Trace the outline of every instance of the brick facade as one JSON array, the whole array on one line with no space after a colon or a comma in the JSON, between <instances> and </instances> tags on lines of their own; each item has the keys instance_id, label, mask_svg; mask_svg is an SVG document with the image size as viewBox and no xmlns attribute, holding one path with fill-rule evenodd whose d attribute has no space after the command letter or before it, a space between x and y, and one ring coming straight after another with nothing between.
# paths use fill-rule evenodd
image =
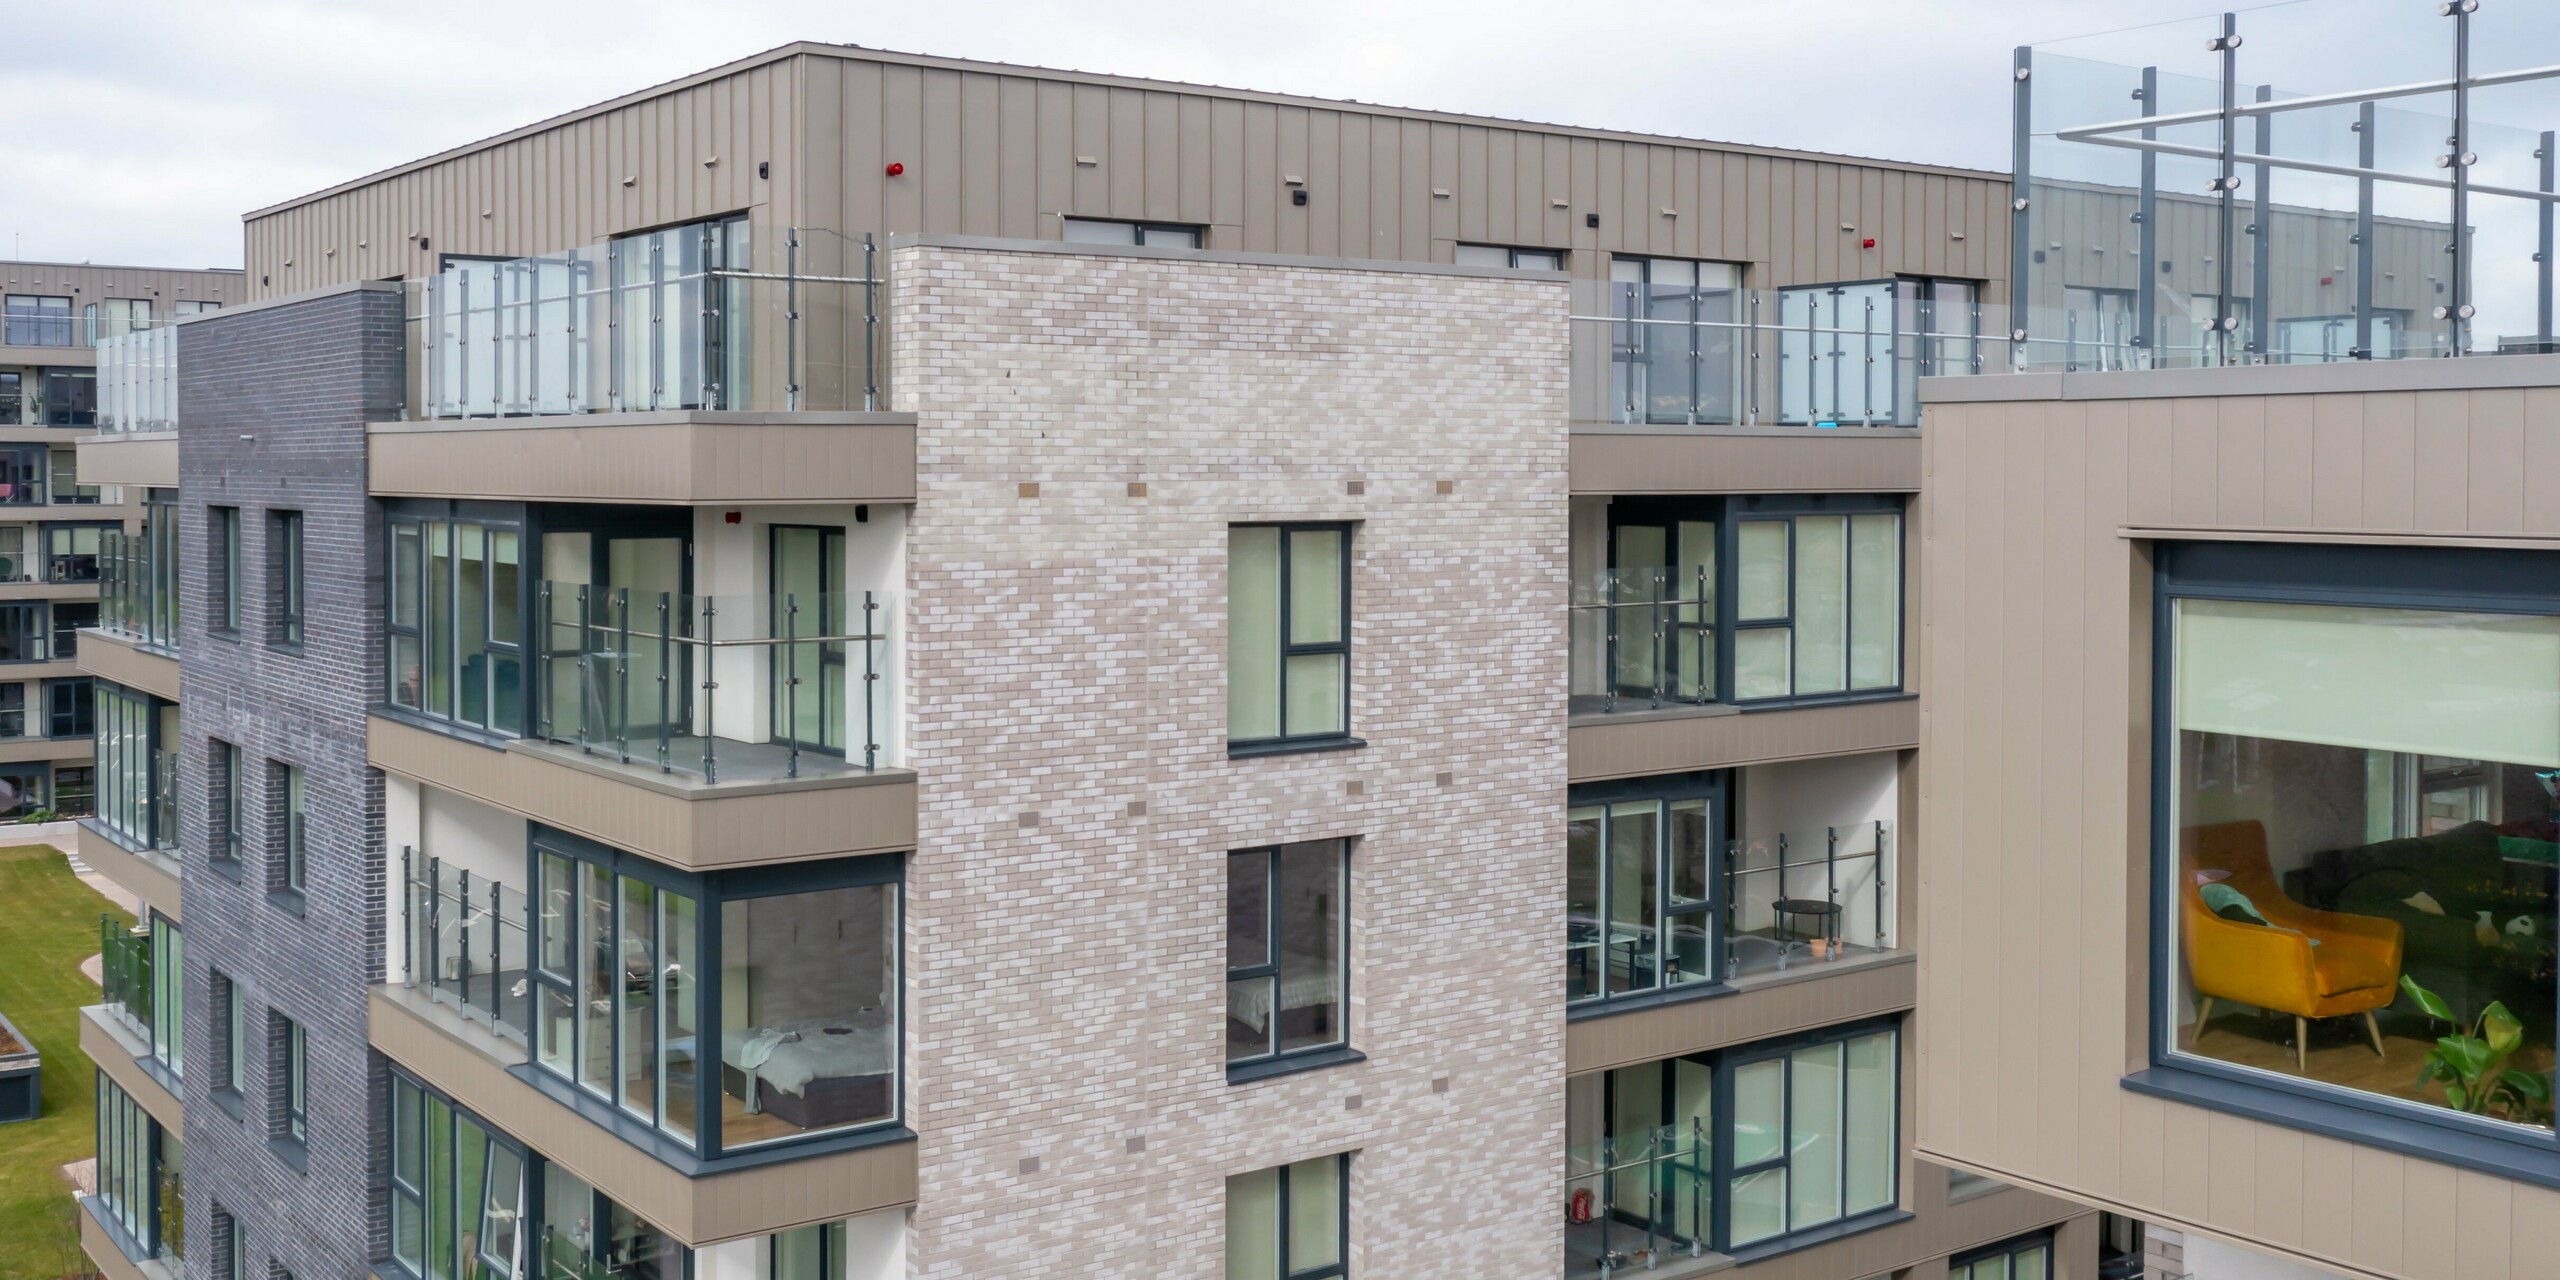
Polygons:
<instances>
[{"instance_id":1,"label":"brick facade","mask_svg":"<svg viewBox=\"0 0 2560 1280\"><path fill-rule=\"evenodd\" d=\"M183 427L180 444L183 727L181 793L187 1037L196 1045L215 1045L209 971L218 968L237 982L249 1033L264 1040L275 1014L299 1021L309 1035L309 1134L303 1171L269 1142L282 1128L281 1046L249 1044L239 1106L213 1099L213 1062L194 1063L185 1083L188 1217L210 1224L215 1200L245 1234L247 1266L264 1275L270 1260L309 1280L360 1275L378 1250L379 1071L366 1042L367 985L380 977L382 786L366 764L365 712L380 684L379 521L366 490L364 423L397 416L402 378L401 296L361 288L217 314L180 327ZM298 650L270 644L269 511L304 513L308 633ZM307 894L299 907L268 892L281 835L280 789L258 784L283 763L301 767L307 783ZM215 636L207 507L236 505L242 513L242 617L238 635ZM241 864L235 869L211 864L210 739L237 744L243 770ZM194 1275L214 1275L214 1251L195 1249L187 1265Z\"/></svg>"},{"instance_id":2,"label":"brick facade","mask_svg":"<svg viewBox=\"0 0 2560 1280\"><path fill-rule=\"evenodd\" d=\"M1564 1018L1547 939L1562 908L1561 801L1565 785L1566 289L1561 281L1087 253L1007 253L923 242L894 251L896 408L918 413L918 501L910 541L910 755L921 776L919 846L908 878L911 1120L921 1139L914 1276L1220 1276L1226 1176L1350 1149L1353 1274L1459 1278L1551 1272L1558 1257ZM1225 853L1277 841L1353 836L1351 1043L1367 1060L1233 1087L1223 1071ZM1230 760L1225 745L1227 527L1276 519L1355 521L1352 731L1366 746L1314 754Z\"/></svg>"}]
</instances>

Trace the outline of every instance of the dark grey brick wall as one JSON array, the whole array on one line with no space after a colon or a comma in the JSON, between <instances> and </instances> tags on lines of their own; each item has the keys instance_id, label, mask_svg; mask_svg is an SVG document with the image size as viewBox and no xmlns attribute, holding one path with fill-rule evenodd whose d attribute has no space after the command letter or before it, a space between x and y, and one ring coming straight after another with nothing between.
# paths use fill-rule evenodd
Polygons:
<instances>
[{"instance_id":1,"label":"dark grey brick wall","mask_svg":"<svg viewBox=\"0 0 2560 1280\"><path fill-rule=\"evenodd\" d=\"M366 764L365 713L381 683L378 599L380 520L366 492L364 423L397 417L402 381L401 296L367 289L216 316L181 327L180 497L183 574L181 828L188 1035L192 1044L214 1045L209 972L217 967L239 984L248 1034L240 1115L213 1100L213 1062L191 1062L185 1088L188 1219L210 1225L217 1202L245 1236L247 1267L264 1275L270 1258L304 1280L355 1278L383 1251L376 1190L384 1153L378 1067L366 1041L367 989L383 969L382 785ZM297 905L269 893L281 837L281 789L245 785L237 873L210 864L209 740L237 745L245 780L264 780L272 763L300 766L307 783L307 893ZM298 650L271 644L270 510L304 513L308 634ZM307 1028L309 1136L301 1169L274 1149L270 1136L284 1131L281 1050L265 1043L276 1014ZM216 635L207 507L241 509L242 617L237 635ZM206 1231L188 1251L192 1276L212 1277L216 1253Z\"/></svg>"}]
</instances>

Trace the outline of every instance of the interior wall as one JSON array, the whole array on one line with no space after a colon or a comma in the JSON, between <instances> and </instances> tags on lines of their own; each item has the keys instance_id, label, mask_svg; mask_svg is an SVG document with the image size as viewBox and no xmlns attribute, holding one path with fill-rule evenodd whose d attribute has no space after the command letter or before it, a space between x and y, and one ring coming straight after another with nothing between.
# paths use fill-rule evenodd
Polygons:
<instances>
[{"instance_id":1,"label":"interior wall","mask_svg":"<svg viewBox=\"0 0 2560 1280\"><path fill-rule=\"evenodd\" d=\"M1831 827L1841 828L1841 855L1865 852L1870 836L1847 828L1880 821L1887 824L1882 865L1890 867L1899 834L1898 753L1883 752L1749 767L1741 770L1734 816L1734 839L1747 840L1787 835L1790 862L1821 859ZM1877 939L1879 860L1864 858L1838 866L1842 937L1852 944L1894 946L1898 874L1889 873L1882 879L1884 938ZM1820 896L1824 886L1819 865L1807 872L1792 873L1787 880L1790 896ZM1770 921L1741 918L1737 928L1767 927Z\"/></svg>"},{"instance_id":2,"label":"interior wall","mask_svg":"<svg viewBox=\"0 0 2560 1280\"><path fill-rule=\"evenodd\" d=\"M770 623L771 528L776 525L811 525L845 531L845 580L836 588L846 593L846 625L857 633L863 628L862 596L867 592L879 607L869 623L888 638L876 654L881 678L871 685L873 733L881 745L880 764L897 762L902 712L903 643L897 621L902 611L907 506L892 504L830 504L695 508L695 591L720 598L721 610L742 610L755 629ZM770 648L746 646L721 652L708 724L726 739L762 742L770 737ZM848 702L846 719L849 756L859 759L863 744L862 655L855 646L847 646Z\"/></svg>"},{"instance_id":3,"label":"interior wall","mask_svg":"<svg viewBox=\"0 0 2560 1280\"><path fill-rule=\"evenodd\" d=\"M1607 569L1609 496L1602 495L1576 495L1570 499L1569 569L1574 604L1599 603L1600 575ZM1572 610L1570 621L1571 641L1572 687L1575 692L1598 692L1606 688L1606 621L1600 609L1580 608Z\"/></svg>"},{"instance_id":4,"label":"interior wall","mask_svg":"<svg viewBox=\"0 0 2560 1280\"><path fill-rule=\"evenodd\" d=\"M529 834L525 819L452 793L428 787L415 787L421 814L419 856L440 859L448 872L456 868L468 871L474 880L496 879L519 890L525 889Z\"/></svg>"}]
</instances>

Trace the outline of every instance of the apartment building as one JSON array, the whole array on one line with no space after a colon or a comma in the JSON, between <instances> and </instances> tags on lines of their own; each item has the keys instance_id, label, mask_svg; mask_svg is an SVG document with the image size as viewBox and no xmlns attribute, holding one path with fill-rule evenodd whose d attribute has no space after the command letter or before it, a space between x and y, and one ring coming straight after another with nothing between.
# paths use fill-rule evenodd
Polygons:
<instances>
[{"instance_id":1,"label":"apartment building","mask_svg":"<svg viewBox=\"0 0 2560 1280\"><path fill-rule=\"evenodd\" d=\"M1919 380L1997 365L2010 266L2006 176L803 43L248 214L246 303L174 328L174 436L93 437L83 457L173 489L175 573L133 579L178 607L178 893L193 924L162 1006L200 1052L151 1099L111 1068L100 1193L83 1202L90 1255L111 1275L826 1277L1512 1275L2095 1277L2100 1223L2083 1206L1919 1156L1922 902Z\"/></svg>"},{"instance_id":2,"label":"apartment building","mask_svg":"<svg viewBox=\"0 0 2560 1280\"><path fill-rule=\"evenodd\" d=\"M2560 364L2552 356L2553 134L2543 128L2550 34L2513 5L2373 3L2256 10L2019 50L2019 374L1925 384L1926 547L1918 817L1929 838L1922 958L1922 1156L2098 1207L2123 1265L2211 1280L2308 1275L2514 1277L2553 1275L2553 882L2560 568L2541 484L2560 445ZM2093 364L2084 325L2106 288L2151 319ZM2155 210L2167 191L2187 205L2181 246L2085 209Z\"/></svg>"}]
</instances>

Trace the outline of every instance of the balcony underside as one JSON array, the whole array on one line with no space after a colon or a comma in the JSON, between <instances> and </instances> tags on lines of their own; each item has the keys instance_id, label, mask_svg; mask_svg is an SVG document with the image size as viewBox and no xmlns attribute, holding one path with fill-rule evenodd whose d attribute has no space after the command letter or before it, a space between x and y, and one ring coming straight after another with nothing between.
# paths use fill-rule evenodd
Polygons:
<instances>
[{"instance_id":1,"label":"balcony underside","mask_svg":"<svg viewBox=\"0 0 2560 1280\"><path fill-rule=\"evenodd\" d=\"M670 411L377 423L368 428L370 487L374 495L536 501L628 502L669 504L907 502L915 496L915 418L909 414L826 412L787 413Z\"/></svg>"},{"instance_id":2,"label":"balcony underside","mask_svg":"<svg viewBox=\"0 0 2560 1280\"><path fill-rule=\"evenodd\" d=\"M161 851L136 851L99 828L94 818L77 823L77 845L82 861L99 874L173 920L181 920L180 872L176 860Z\"/></svg>"},{"instance_id":3,"label":"balcony underside","mask_svg":"<svg viewBox=\"0 0 2560 1280\"><path fill-rule=\"evenodd\" d=\"M78 455L79 479L83 485L125 485L145 487L176 487L178 483L178 441L176 431L130 432L81 436L74 442Z\"/></svg>"},{"instance_id":4,"label":"balcony underside","mask_svg":"<svg viewBox=\"0 0 2560 1280\"><path fill-rule=\"evenodd\" d=\"M126 636L93 628L82 630L76 662L81 672L131 688L141 690L168 701L178 701L180 696L180 663L174 656L145 649Z\"/></svg>"},{"instance_id":5,"label":"balcony underside","mask_svg":"<svg viewBox=\"0 0 2560 1280\"><path fill-rule=\"evenodd\" d=\"M1912 428L1699 427L1612 425L1577 426L1573 430L1570 449L1570 486L1572 493L1618 495L1734 493L1910 493L1921 488L1921 441Z\"/></svg>"},{"instance_id":6,"label":"balcony underside","mask_svg":"<svg viewBox=\"0 0 2560 1280\"><path fill-rule=\"evenodd\" d=\"M141 1064L151 1055L151 1047L103 1006L91 1006L81 1009L80 1046L82 1053L164 1127L183 1133L183 1115L179 1099L160 1078Z\"/></svg>"},{"instance_id":7,"label":"balcony underside","mask_svg":"<svg viewBox=\"0 0 2560 1280\"><path fill-rule=\"evenodd\" d=\"M1742 713L1728 706L1672 707L1657 711L1621 710L1615 715L1576 716L1568 728L1568 778L1576 783L1910 748L1918 743L1918 698L1906 696Z\"/></svg>"}]
</instances>

